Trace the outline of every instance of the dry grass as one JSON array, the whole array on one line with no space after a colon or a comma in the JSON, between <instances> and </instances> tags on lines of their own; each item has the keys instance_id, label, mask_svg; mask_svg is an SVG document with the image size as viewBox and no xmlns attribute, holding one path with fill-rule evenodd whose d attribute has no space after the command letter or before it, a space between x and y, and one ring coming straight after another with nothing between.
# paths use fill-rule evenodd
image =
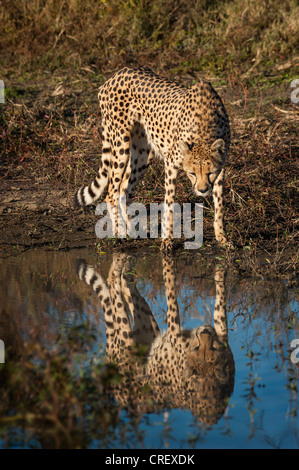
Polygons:
<instances>
[{"instance_id":1,"label":"dry grass","mask_svg":"<svg viewBox=\"0 0 299 470\"><path fill-rule=\"evenodd\" d=\"M0 36L1 48L4 53L6 73L14 65L14 74L23 75L24 70L30 71L45 68L52 72L58 69L78 72L86 67L92 67L104 74L125 64L154 63L159 67L208 68L224 72L234 69L248 71L251 67L262 72L261 63L272 62L282 65L295 56L299 32L298 20L299 8L295 0L280 1L272 0L261 2L254 0L215 1L195 0L102 0L97 2L77 0L68 1L62 0L44 0L21 2L14 0L3 0L0 14L1 24L5 25Z\"/></svg>"}]
</instances>

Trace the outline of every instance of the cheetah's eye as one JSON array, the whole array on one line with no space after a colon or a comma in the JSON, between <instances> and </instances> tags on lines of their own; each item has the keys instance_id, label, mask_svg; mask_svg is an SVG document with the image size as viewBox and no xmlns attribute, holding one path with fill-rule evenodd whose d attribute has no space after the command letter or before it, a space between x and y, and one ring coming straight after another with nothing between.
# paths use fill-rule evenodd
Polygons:
<instances>
[{"instance_id":1,"label":"cheetah's eye","mask_svg":"<svg viewBox=\"0 0 299 470\"><path fill-rule=\"evenodd\" d=\"M191 172L188 174L193 177L196 177L196 174Z\"/></svg>"}]
</instances>

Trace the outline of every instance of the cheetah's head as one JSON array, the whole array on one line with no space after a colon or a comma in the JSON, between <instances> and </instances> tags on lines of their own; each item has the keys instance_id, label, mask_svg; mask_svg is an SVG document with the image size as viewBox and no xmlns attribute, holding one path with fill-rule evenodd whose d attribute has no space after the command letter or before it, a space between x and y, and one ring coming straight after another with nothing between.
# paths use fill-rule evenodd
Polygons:
<instances>
[{"instance_id":1,"label":"cheetah's head","mask_svg":"<svg viewBox=\"0 0 299 470\"><path fill-rule=\"evenodd\" d=\"M211 193L214 183L219 175L224 165L226 155L224 139L217 139L208 149L204 149L200 144L192 143L191 144L183 142L180 143L180 149L184 159L183 162L183 168L191 182L195 193L199 196L206 197Z\"/></svg>"},{"instance_id":2,"label":"cheetah's head","mask_svg":"<svg viewBox=\"0 0 299 470\"><path fill-rule=\"evenodd\" d=\"M184 372L186 391L186 397L188 401L188 406L194 415L198 417L200 421L210 426L216 424L225 411L229 399L233 391L234 387L235 366L232 352L228 344L226 336L218 336L214 328L210 325L205 325L192 331L190 344L186 354L186 363Z\"/></svg>"},{"instance_id":3,"label":"cheetah's head","mask_svg":"<svg viewBox=\"0 0 299 470\"><path fill-rule=\"evenodd\" d=\"M228 381L230 376L234 370L234 363L232 354L227 342L227 336L218 336L214 328L210 325L204 325L192 331L190 344L186 356L187 361L185 373L185 377L189 378L193 377L196 381L208 375L211 380L214 375L216 381L224 384Z\"/></svg>"},{"instance_id":4,"label":"cheetah's head","mask_svg":"<svg viewBox=\"0 0 299 470\"><path fill-rule=\"evenodd\" d=\"M192 331L190 346L189 351L189 359L192 359L196 361L214 361L218 356L222 354L224 341L217 335L215 329L210 325L207 324Z\"/></svg>"}]
</instances>

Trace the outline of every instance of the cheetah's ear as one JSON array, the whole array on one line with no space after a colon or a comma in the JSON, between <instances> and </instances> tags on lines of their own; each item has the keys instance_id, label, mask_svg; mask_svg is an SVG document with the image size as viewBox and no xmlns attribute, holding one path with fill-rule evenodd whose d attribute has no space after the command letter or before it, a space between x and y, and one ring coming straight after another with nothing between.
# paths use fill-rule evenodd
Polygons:
<instances>
[{"instance_id":1,"label":"cheetah's ear","mask_svg":"<svg viewBox=\"0 0 299 470\"><path fill-rule=\"evenodd\" d=\"M211 144L211 149L212 153L220 153L221 155L224 154L225 150L225 143L223 139L216 139L212 145Z\"/></svg>"}]
</instances>

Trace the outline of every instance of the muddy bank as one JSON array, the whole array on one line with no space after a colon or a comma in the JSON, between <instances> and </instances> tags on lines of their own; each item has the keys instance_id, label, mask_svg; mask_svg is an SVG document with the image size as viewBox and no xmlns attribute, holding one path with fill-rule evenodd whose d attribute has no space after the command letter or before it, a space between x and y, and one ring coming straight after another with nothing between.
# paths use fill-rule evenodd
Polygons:
<instances>
[{"instance_id":1,"label":"muddy bank","mask_svg":"<svg viewBox=\"0 0 299 470\"><path fill-rule=\"evenodd\" d=\"M40 247L59 249L68 249L78 247L92 246L95 242L94 221L94 213L90 212L76 211L72 208L65 189L54 189L52 184L39 183L28 179L7 182L1 189L0 221L1 243L2 254L9 253L24 249Z\"/></svg>"},{"instance_id":2,"label":"muddy bank","mask_svg":"<svg viewBox=\"0 0 299 470\"><path fill-rule=\"evenodd\" d=\"M128 251L159 251L160 240L146 239L132 240L100 239L96 237L95 226L98 219L92 206L85 211L73 207L73 201L72 196L65 187L59 187L59 183L53 190L53 183L24 178L6 181L1 188L0 223L1 243L0 248L2 257L18 254L29 249L64 250L90 247L96 252L117 250ZM288 244L281 244L273 237L266 238L253 247L249 245L245 246L235 243L234 249L223 250L215 243L211 216L207 213L204 219L204 245L198 250L189 250L189 256L193 256L195 252L201 252L204 257L211 257L224 261L238 273L244 275L254 275L270 277L283 276L294 279L297 272L298 251L295 240L290 240ZM183 240L176 240L175 245L175 251L177 256L185 252Z\"/></svg>"}]
</instances>

